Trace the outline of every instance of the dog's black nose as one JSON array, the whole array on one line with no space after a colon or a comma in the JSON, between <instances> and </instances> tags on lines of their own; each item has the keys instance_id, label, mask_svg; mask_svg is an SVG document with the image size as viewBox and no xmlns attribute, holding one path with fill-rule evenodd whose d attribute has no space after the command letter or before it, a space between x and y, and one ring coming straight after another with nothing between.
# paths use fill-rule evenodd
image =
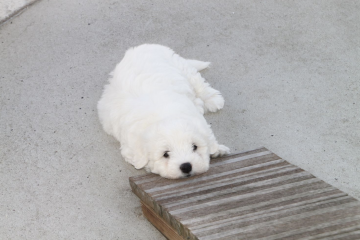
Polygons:
<instances>
[{"instance_id":1,"label":"dog's black nose","mask_svg":"<svg viewBox=\"0 0 360 240\"><path fill-rule=\"evenodd\" d=\"M180 165L180 168L183 173L190 173L192 169L192 165L191 164L187 162L188 163L184 163Z\"/></svg>"}]
</instances>

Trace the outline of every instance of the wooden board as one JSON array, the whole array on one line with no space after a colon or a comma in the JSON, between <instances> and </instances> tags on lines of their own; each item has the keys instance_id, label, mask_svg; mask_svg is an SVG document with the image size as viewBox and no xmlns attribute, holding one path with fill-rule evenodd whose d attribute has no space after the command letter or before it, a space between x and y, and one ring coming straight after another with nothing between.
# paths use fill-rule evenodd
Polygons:
<instances>
[{"instance_id":1,"label":"wooden board","mask_svg":"<svg viewBox=\"0 0 360 240\"><path fill-rule=\"evenodd\" d=\"M303 170L285 161L265 148L259 149L212 160L210 169L207 173L187 179L173 180L164 179L156 175L150 174L130 178L130 184L134 193L138 196L144 205L144 214L168 239L179 239L165 234L166 226L185 239L192 240L237 239L360 239L360 202Z\"/></svg>"},{"instance_id":2,"label":"wooden board","mask_svg":"<svg viewBox=\"0 0 360 240\"><path fill-rule=\"evenodd\" d=\"M173 240L183 240L183 237L182 237L169 225L156 213L144 203L141 203L144 216L167 238Z\"/></svg>"}]
</instances>

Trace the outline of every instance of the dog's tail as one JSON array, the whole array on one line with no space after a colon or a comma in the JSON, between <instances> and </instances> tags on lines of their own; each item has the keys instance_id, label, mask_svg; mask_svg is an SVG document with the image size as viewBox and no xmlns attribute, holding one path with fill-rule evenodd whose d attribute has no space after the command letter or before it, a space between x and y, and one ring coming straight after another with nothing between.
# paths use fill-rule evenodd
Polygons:
<instances>
[{"instance_id":1,"label":"dog's tail","mask_svg":"<svg viewBox=\"0 0 360 240\"><path fill-rule=\"evenodd\" d=\"M211 62L205 62L197 60L195 60L187 59L187 62L193 67L197 69L197 71L201 71L209 67L210 63Z\"/></svg>"}]
</instances>

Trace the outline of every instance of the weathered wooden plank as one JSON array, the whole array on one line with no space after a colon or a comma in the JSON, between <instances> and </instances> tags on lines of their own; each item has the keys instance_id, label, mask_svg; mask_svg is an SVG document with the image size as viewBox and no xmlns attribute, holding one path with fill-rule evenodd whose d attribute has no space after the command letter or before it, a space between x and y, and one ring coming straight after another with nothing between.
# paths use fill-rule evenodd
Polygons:
<instances>
[{"instance_id":1,"label":"weathered wooden plank","mask_svg":"<svg viewBox=\"0 0 360 240\"><path fill-rule=\"evenodd\" d=\"M262 148L213 160L210 169L207 173L187 179L175 180L168 180L152 174L130 178L130 184L134 192L144 204L144 212L158 229L163 232L163 228L169 227L184 239L328 239L359 239L360 231L360 202L307 172L285 161L265 148Z\"/></svg>"},{"instance_id":2,"label":"weathered wooden plank","mask_svg":"<svg viewBox=\"0 0 360 240\"><path fill-rule=\"evenodd\" d=\"M183 238L182 237L178 235L178 233L161 218L150 208L147 205L143 203L141 203L144 216L167 238L173 240L183 240Z\"/></svg>"}]
</instances>

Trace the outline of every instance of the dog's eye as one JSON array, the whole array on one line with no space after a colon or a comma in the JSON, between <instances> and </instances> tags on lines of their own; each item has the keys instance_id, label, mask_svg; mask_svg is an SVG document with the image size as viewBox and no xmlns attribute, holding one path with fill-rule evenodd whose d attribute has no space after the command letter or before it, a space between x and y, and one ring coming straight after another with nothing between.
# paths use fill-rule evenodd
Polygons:
<instances>
[{"instance_id":1,"label":"dog's eye","mask_svg":"<svg viewBox=\"0 0 360 240\"><path fill-rule=\"evenodd\" d=\"M193 147L193 151L196 151L197 149L197 145L194 144Z\"/></svg>"},{"instance_id":2,"label":"dog's eye","mask_svg":"<svg viewBox=\"0 0 360 240\"><path fill-rule=\"evenodd\" d=\"M169 156L168 151L166 151L163 156L163 157L168 158Z\"/></svg>"}]
</instances>

